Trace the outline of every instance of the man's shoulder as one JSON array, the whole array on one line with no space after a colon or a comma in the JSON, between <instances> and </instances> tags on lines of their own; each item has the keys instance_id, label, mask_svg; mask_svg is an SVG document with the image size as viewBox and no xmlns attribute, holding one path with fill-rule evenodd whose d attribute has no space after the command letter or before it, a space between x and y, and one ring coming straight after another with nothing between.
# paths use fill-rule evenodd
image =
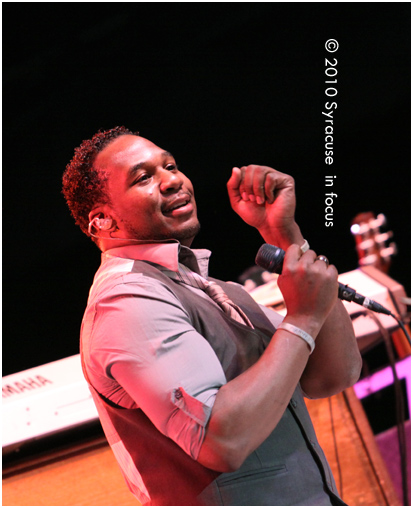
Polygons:
<instances>
[{"instance_id":1,"label":"man's shoulder","mask_svg":"<svg viewBox=\"0 0 413 508\"><path fill-rule=\"evenodd\" d=\"M144 296L149 295L153 291L169 291L168 284L169 278L158 269L150 263L138 260L121 260L121 262L113 262L109 261L101 266L95 276L89 295L89 304L95 301L106 297L133 294Z\"/></svg>"}]
</instances>

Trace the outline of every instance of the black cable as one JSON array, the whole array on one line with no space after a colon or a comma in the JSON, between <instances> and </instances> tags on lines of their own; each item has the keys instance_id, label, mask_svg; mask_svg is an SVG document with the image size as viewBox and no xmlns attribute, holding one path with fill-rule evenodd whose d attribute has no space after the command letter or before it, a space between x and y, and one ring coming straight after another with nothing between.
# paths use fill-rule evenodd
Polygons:
<instances>
[{"instance_id":1,"label":"black cable","mask_svg":"<svg viewBox=\"0 0 413 508\"><path fill-rule=\"evenodd\" d=\"M406 455L406 439L404 423L404 398L400 383L395 366L396 362L391 345L391 341L389 333L383 326L374 312L367 309L356 314L358 316L363 314L372 318L376 323L383 337L390 365L393 375L396 406L396 420L400 458L400 462L402 482L403 502L405 506L409 506L408 497L407 464ZM388 315L390 315L396 320L403 331L410 345L411 339L401 319L386 309ZM366 445L362 439L363 444L366 450L370 463L373 465L371 458L368 453ZM356 420L353 415L353 419L360 436L362 438L361 432L358 428ZM345 399L350 410L349 402L344 392ZM373 467L376 477L378 478L377 474Z\"/></svg>"},{"instance_id":2,"label":"black cable","mask_svg":"<svg viewBox=\"0 0 413 508\"><path fill-rule=\"evenodd\" d=\"M358 424L357 420L345 391L344 390L343 395L348 410L353 421L354 425L364 449L369 462L377 483L379 489L387 506L390 506L390 503L385 492L378 473L376 470L375 465L372 458L370 454L362 432Z\"/></svg>"},{"instance_id":3,"label":"black cable","mask_svg":"<svg viewBox=\"0 0 413 508\"><path fill-rule=\"evenodd\" d=\"M338 471L339 481L339 489L340 497L343 498L343 490L342 473L341 468L338 451L338 447L335 430L333 414L332 402L332 398L330 397L328 398L329 404L330 420L331 424L334 447Z\"/></svg>"},{"instance_id":4,"label":"black cable","mask_svg":"<svg viewBox=\"0 0 413 508\"><path fill-rule=\"evenodd\" d=\"M405 418L404 407L404 399L400 381L397 374L395 357L393 351L390 336L386 328L384 328L380 321L374 313L368 310L367 315L375 321L381 332L385 344L386 350L393 376L396 407L396 420L400 458L400 463L402 483L403 501L404 505L408 506L408 484L407 480L406 439L404 423Z\"/></svg>"},{"instance_id":5,"label":"black cable","mask_svg":"<svg viewBox=\"0 0 413 508\"><path fill-rule=\"evenodd\" d=\"M395 315L392 313L389 314L396 320L403 331L409 343L410 346L411 344L411 339L408 333L406 328L405 328L404 324L401 319L400 319Z\"/></svg>"}]
</instances>

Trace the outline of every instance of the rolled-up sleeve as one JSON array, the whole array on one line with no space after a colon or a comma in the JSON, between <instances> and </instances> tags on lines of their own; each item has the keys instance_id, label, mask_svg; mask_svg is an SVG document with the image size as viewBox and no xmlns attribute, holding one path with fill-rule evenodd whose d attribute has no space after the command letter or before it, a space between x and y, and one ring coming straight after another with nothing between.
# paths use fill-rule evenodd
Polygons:
<instances>
[{"instance_id":1,"label":"rolled-up sleeve","mask_svg":"<svg viewBox=\"0 0 413 508\"><path fill-rule=\"evenodd\" d=\"M226 381L222 366L206 339L193 328L188 315L170 288L149 277L134 273L133 277L124 276L109 292L103 294L94 305L93 325L89 333L89 338L85 353L89 357L87 363L89 376L100 393L121 406L130 408L139 407L162 433L173 440L193 458L197 459L217 392Z\"/></svg>"}]
</instances>

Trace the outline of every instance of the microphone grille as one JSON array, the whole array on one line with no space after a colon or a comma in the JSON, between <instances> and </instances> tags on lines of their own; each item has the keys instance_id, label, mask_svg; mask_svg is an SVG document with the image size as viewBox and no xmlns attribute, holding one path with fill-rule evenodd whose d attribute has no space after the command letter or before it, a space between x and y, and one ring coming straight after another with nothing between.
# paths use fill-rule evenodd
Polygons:
<instances>
[{"instance_id":1,"label":"microphone grille","mask_svg":"<svg viewBox=\"0 0 413 508\"><path fill-rule=\"evenodd\" d=\"M255 263L262 268L272 273L281 273L285 252L281 248L268 244L263 244L258 251L256 256Z\"/></svg>"}]
</instances>

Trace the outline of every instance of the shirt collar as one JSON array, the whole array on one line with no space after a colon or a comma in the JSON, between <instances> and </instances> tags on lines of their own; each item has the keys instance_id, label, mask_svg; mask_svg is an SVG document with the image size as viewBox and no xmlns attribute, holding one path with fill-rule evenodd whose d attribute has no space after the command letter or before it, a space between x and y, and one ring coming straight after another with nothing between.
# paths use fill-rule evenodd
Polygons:
<instances>
[{"instance_id":1,"label":"shirt collar","mask_svg":"<svg viewBox=\"0 0 413 508\"><path fill-rule=\"evenodd\" d=\"M142 244L134 245L130 245L110 249L102 253L102 263L107 259L115 257L131 260L137 260L146 261L157 264L169 270L177 272L179 263L183 264L195 272L206 278L208 277L208 268L211 251L204 249L191 249L182 245L177 241Z\"/></svg>"}]
</instances>

